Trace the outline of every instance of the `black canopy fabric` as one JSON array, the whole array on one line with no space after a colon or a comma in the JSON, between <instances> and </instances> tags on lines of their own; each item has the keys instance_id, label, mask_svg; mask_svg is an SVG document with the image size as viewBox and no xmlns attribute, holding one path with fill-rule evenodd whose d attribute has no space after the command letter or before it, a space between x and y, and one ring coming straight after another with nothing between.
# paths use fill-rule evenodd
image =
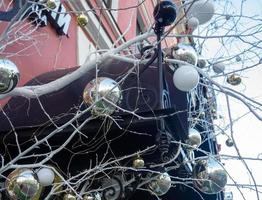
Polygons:
<instances>
[{"instance_id":1,"label":"black canopy fabric","mask_svg":"<svg viewBox=\"0 0 262 200\"><path fill-rule=\"evenodd\" d=\"M157 125L157 117L165 115L165 119L169 129L177 140L185 142L188 132L188 105L186 93L180 91L174 87L172 79L172 72L167 72L166 77L170 93L172 107L167 109L159 110L159 94L157 68L152 66L137 76L132 73L120 85L123 92L123 98L120 107L126 110L132 111L136 110L136 114L145 117L151 117L146 120L140 119L120 110L116 111L113 115L118 121L119 125L112 124L106 131L108 140L112 141L111 146L114 156L121 156L129 154L155 144L158 130ZM16 130L19 141L25 145L22 148L32 145L34 136L41 138L45 137L56 128L51 123L49 117L53 119L57 125L62 125L75 116L78 111L87 108L87 105L83 104L83 91L87 83L96 77L94 69L87 74L83 74L81 78L68 85L60 91L42 96L38 99L28 99L21 97L12 97L4 108L0 115L1 124L0 128L1 148L1 155L8 148L9 154L17 154L16 150L9 144L15 144L15 138L12 132L12 125ZM75 136L68 146L68 150L64 150L57 154L51 161L55 163L65 162L65 158L70 158L70 165L60 166L61 170L65 172L69 169L72 174L76 173L89 167L92 159L96 159L95 154L103 154L105 149L102 145L97 151L94 146L94 153L82 155L72 156L70 150L79 151L84 150L85 146L74 148L75 143L81 138ZM109 60L100 66L98 76L105 77L109 77L117 81L121 79L133 65L119 61ZM196 200L201 199L199 195L192 190L181 185L172 189L163 199L173 199ZM70 69L55 71L40 75L27 83L26 85L37 85L47 83L74 71L78 67ZM91 138L95 135L104 133L106 126L104 119L98 118L89 122L81 129L82 133ZM53 138L50 145L58 145L66 139L71 133L73 128L69 125ZM130 199L154 199L153 195L138 192ZM206 199L214 200L218 198L222 199L222 195L202 195ZM90 112L79 118L75 124L80 123L90 116ZM153 154L144 158L149 162L155 160L158 155ZM36 152L46 151L48 148L42 145ZM210 151L208 144L202 144L206 151ZM143 135L133 134L137 132L143 132ZM138 92L138 88L143 88L142 92ZM180 172L175 172L174 175L179 175ZM120 125L123 129L118 129Z\"/></svg>"}]
</instances>

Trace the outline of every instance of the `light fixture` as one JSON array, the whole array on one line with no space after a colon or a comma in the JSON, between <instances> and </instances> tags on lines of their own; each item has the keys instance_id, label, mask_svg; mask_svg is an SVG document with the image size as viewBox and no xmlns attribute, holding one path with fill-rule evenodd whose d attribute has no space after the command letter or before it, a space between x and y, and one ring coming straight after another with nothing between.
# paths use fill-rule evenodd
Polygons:
<instances>
[{"instance_id":1,"label":"light fixture","mask_svg":"<svg viewBox=\"0 0 262 200\"><path fill-rule=\"evenodd\" d=\"M162 27L171 25L175 20L176 18L176 7L174 3L171 1L166 0L162 1L158 4L156 6L153 13L156 23L156 25Z\"/></svg>"}]
</instances>

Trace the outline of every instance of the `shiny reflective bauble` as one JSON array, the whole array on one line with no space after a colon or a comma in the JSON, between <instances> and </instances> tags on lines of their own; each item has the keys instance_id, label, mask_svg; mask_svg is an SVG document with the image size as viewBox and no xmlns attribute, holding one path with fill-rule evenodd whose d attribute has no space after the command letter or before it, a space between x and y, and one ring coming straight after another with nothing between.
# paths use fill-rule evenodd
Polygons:
<instances>
[{"instance_id":1,"label":"shiny reflective bauble","mask_svg":"<svg viewBox=\"0 0 262 200\"><path fill-rule=\"evenodd\" d=\"M193 31L199 26L199 22L197 18L196 17L192 17L188 20L187 24L188 28L192 31Z\"/></svg>"},{"instance_id":2,"label":"shiny reflective bauble","mask_svg":"<svg viewBox=\"0 0 262 200\"><path fill-rule=\"evenodd\" d=\"M238 76L234 74L232 74L228 76L227 79L227 83L228 83L234 86L239 85L241 82L241 77Z\"/></svg>"},{"instance_id":3,"label":"shiny reflective bauble","mask_svg":"<svg viewBox=\"0 0 262 200\"><path fill-rule=\"evenodd\" d=\"M75 196L72 194L65 194L63 198L63 200L76 200L77 199L76 196Z\"/></svg>"},{"instance_id":4,"label":"shiny reflective bauble","mask_svg":"<svg viewBox=\"0 0 262 200\"><path fill-rule=\"evenodd\" d=\"M163 1L162 1L158 4L156 6L154 9L154 10L153 14L156 21L156 24L161 27L168 26L172 24L175 21L176 17L176 7L174 3L170 1L165 0Z\"/></svg>"},{"instance_id":5,"label":"shiny reflective bauble","mask_svg":"<svg viewBox=\"0 0 262 200\"><path fill-rule=\"evenodd\" d=\"M137 157L137 158L133 160L133 168L140 168L144 167L145 163L143 159L141 157Z\"/></svg>"},{"instance_id":6,"label":"shiny reflective bauble","mask_svg":"<svg viewBox=\"0 0 262 200\"><path fill-rule=\"evenodd\" d=\"M100 194L98 193L90 195L85 195L83 196L83 200L101 200L102 199Z\"/></svg>"},{"instance_id":7,"label":"shiny reflective bauble","mask_svg":"<svg viewBox=\"0 0 262 200\"><path fill-rule=\"evenodd\" d=\"M194 167L193 172L194 186L202 192L208 194L214 194L218 193L223 190L227 182L227 174L225 170L219 162L213 158L209 157L211 158L204 158L197 161L195 166Z\"/></svg>"},{"instance_id":8,"label":"shiny reflective bauble","mask_svg":"<svg viewBox=\"0 0 262 200\"><path fill-rule=\"evenodd\" d=\"M121 100L122 96L120 88L117 84L117 82L112 79L104 77L97 77L99 78L95 79L88 83L84 90L83 95L83 99L86 104L90 106L95 103L95 104L92 109L92 114L96 115L107 114L109 115L113 113L116 109L116 107L112 104L118 104ZM107 101L106 101L100 98L104 97Z\"/></svg>"},{"instance_id":9,"label":"shiny reflective bauble","mask_svg":"<svg viewBox=\"0 0 262 200\"><path fill-rule=\"evenodd\" d=\"M19 71L16 65L11 61L7 59L0 59L0 94L8 93L9 92L13 90L17 85L19 81L20 75Z\"/></svg>"},{"instance_id":10,"label":"shiny reflective bauble","mask_svg":"<svg viewBox=\"0 0 262 200\"><path fill-rule=\"evenodd\" d=\"M234 145L234 143L232 139L230 138L229 137L226 141L226 145L229 147L235 146Z\"/></svg>"},{"instance_id":11,"label":"shiny reflective bauble","mask_svg":"<svg viewBox=\"0 0 262 200\"><path fill-rule=\"evenodd\" d=\"M201 134L196 129L192 128L189 129L188 138L186 142L189 146L190 144L189 148L197 148L201 145L202 141Z\"/></svg>"},{"instance_id":12,"label":"shiny reflective bauble","mask_svg":"<svg viewBox=\"0 0 262 200\"><path fill-rule=\"evenodd\" d=\"M56 8L56 0L47 0L46 5L46 7L52 10Z\"/></svg>"},{"instance_id":13,"label":"shiny reflective bauble","mask_svg":"<svg viewBox=\"0 0 262 200\"><path fill-rule=\"evenodd\" d=\"M79 14L81 15L77 16L77 22L79 26L83 27L87 25L88 23L88 17L84 14Z\"/></svg>"},{"instance_id":14,"label":"shiny reflective bauble","mask_svg":"<svg viewBox=\"0 0 262 200\"><path fill-rule=\"evenodd\" d=\"M47 186L52 185L53 181L54 183L55 175L52 169L48 168L42 168L38 171L36 172L38 173L36 173L40 184L43 186Z\"/></svg>"},{"instance_id":15,"label":"shiny reflective bauble","mask_svg":"<svg viewBox=\"0 0 262 200\"><path fill-rule=\"evenodd\" d=\"M176 88L177 88L182 91L187 92L193 89L198 85L199 81L199 75L197 71L194 67L187 65L182 65L184 66L180 66L174 73L173 78L173 82Z\"/></svg>"},{"instance_id":16,"label":"shiny reflective bauble","mask_svg":"<svg viewBox=\"0 0 262 200\"><path fill-rule=\"evenodd\" d=\"M236 56L236 62L240 62L241 61L241 57L240 56Z\"/></svg>"},{"instance_id":17,"label":"shiny reflective bauble","mask_svg":"<svg viewBox=\"0 0 262 200\"><path fill-rule=\"evenodd\" d=\"M225 69L225 65L222 63L215 63L213 66L213 71L217 74L223 73Z\"/></svg>"},{"instance_id":18,"label":"shiny reflective bauble","mask_svg":"<svg viewBox=\"0 0 262 200\"><path fill-rule=\"evenodd\" d=\"M18 200L36 200L40 197L41 191L41 187L36 175L31 169L21 168L23 169L17 169L12 172L9 174L5 183L6 190L8 195L11 199Z\"/></svg>"},{"instance_id":19,"label":"shiny reflective bauble","mask_svg":"<svg viewBox=\"0 0 262 200\"><path fill-rule=\"evenodd\" d=\"M206 67L208 64L207 60L201 56L198 57L197 66L202 69Z\"/></svg>"},{"instance_id":20,"label":"shiny reflective bauble","mask_svg":"<svg viewBox=\"0 0 262 200\"><path fill-rule=\"evenodd\" d=\"M153 179L149 184L148 186L149 188L155 195L160 196L161 196L167 193L171 187L171 182L172 184L171 178L167 172L163 173L154 178Z\"/></svg>"},{"instance_id":21,"label":"shiny reflective bauble","mask_svg":"<svg viewBox=\"0 0 262 200\"><path fill-rule=\"evenodd\" d=\"M191 1L193 2L192 5L189 5L190 7L187 13L188 18L195 17L198 19L200 25L201 25L209 21L210 21L213 16L215 11L213 3L212 4L211 0L199 0L197 1Z\"/></svg>"},{"instance_id":22,"label":"shiny reflective bauble","mask_svg":"<svg viewBox=\"0 0 262 200\"><path fill-rule=\"evenodd\" d=\"M173 58L179 60L186 62L190 64L195 65L197 64L198 57L196 52L193 47L187 44L180 43L175 47L173 48L172 53Z\"/></svg>"}]
</instances>

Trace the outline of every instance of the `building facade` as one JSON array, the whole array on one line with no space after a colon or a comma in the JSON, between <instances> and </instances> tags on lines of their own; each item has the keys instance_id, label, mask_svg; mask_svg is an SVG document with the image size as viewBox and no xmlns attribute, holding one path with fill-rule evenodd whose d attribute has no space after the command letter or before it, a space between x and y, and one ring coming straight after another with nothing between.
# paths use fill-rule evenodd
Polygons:
<instances>
[{"instance_id":1,"label":"building facade","mask_svg":"<svg viewBox=\"0 0 262 200\"><path fill-rule=\"evenodd\" d=\"M203 151L214 155L218 155L218 147L215 138L210 136L214 131L212 125L213 116L212 111L215 106L215 99L207 87L199 86L195 88L193 93L181 91L173 85L173 73L180 66L163 62L164 76L159 76L160 61L149 56L149 63L136 65L128 62L128 59L143 60L142 48L152 45L155 40L150 38L132 46L118 54L127 59L119 59L112 57L96 63L95 67L67 85L50 93L30 98L19 94L15 95L1 94L1 155L7 164L1 168L4 175L12 180L23 175L16 172L16 176L11 176L9 171L17 165L26 166L40 177L37 173L44 166L56 172L56 179L44 190L30 197L25 194L21 197L13 190L14 199L44 199L51 193L50 199L135 199L154 199L159 196L164 199L178 198L188 200L194 199L223 200L223 195L220 186L215 186L208 181L196 181L194 176L202 173L195 168L198 158L207 156ZM136 37L153 29L155 25L153 13L158 2L154 0L90 0L64 1L52 0L31 2L19 0L14 1L4 0L0 12L2 39L1 56L14 62L19 68L21 78L18 86L37 87L73 74L98 56L122 45ZM106 117L94 116L86 102L83 93L89 83L98 84L92 81L97 75L115 80L121 87L121 100L115 113ZM170 31L170 35L188 33L188 29L183 9L183 1L174 1L177 8L177 18L182 21ZM162 54L169 59L171 50L181 41L192 45L192 39L185 37L164 37L161 43L164 50ZM189 130L192 125L200 133L203 140L199 152L188 148ZM168 92L168 106L161 107L163 89L159 82L163 82ZM4 198L10 198L9 179L2 178ZM204 105L200 105L198 98L205 98L208 102ZM132 165L133 161L144 163L140 168ZM81 15L85 21L83 25L78 22ZM223 177L215 179L224 182ZM165 174L172 167L172 172ZM148 182L141 186L141 181ZM201 111L205 106L205 114ZM55 189L55 183L60 186ZM32 186L25 185L33 190Z\"/></svg>"}]
</instances>

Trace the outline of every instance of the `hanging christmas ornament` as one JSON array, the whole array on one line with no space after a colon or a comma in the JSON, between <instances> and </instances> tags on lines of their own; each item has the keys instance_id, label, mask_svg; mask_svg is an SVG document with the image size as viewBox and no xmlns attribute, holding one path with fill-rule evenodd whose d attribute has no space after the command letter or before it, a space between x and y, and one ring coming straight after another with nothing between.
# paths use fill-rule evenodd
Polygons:
<instances>
[{"instance_id":1,"label":"hanging christmas ornament","mask_svg":"<svg viewBox=\"0 0 262 200\"><path fill-rule=\"evenodd\" d=\"M180 60L186 62L190 64L195 65L197 64L197 60L198 60L197 54L193 47L187 44L180 43L172 49L172 55L174 59Z\"/></svg>"},{"instance_id":2,"label":"hanging christmas ornament","mask_svg":"<svg viewBox=\"0 0 262 200\"><path fill-rule=\"evenodd\" d=\"M37 173L37 175L39 182L42 186L47 186L52 185L53 181L54 183L55 175L52 169L48 168L41 168Z\"/></svg>"},{"instance_id":3,"label":"hanging christmas ornament","mask_svg":"<svg viewBox=\"0 0 262 200\"><path fill-rule=\"evenodd\" d=\"M137 158L133 160L133 168L143 168L145 164L144 160L139 156Z\"/></svg>"},{"instance_id":4,"label":"hanging christmas ornament","mask_svg":"<svg viewBox=\"0 0 262 200\"><path fill-rule=\"evenodd\" d=\"M194 167L193 172L194 186L200 190L202 192L208 194L216 194L223 190L227 182L227 174L225 170L218 161L213 158L209 157L211 158L204 158L197 161L195 166Z\"/></svg>"},{"instance_id":5,"label":"hanging christmas ornament","mask_svg":"<svg viewBox=\"0 0 262 200\"><path fill-rule=\"evenodd\" d=\"M236 56L236 62L240 62L241 61L241 57L239 56L240 55Z\"/></svg>"},{"instance_id":6,"label":"hanging christmas ornament","mask_svg":"<svg viewBox=\"0 0 262 200\"><path fill-rule=\"evenodd\" d=\"M188 9L187 14L188 18L190 18L194 17L198 19L200 25L204 24L209 21L210 21L213 16L215 11L213 3L212 4L211 0L200 0L196 1L192 1L192 5L189 5L189 11Z\"/></svg>"},{"instance_id":7,"label":"hanging christmas ornament","mask_svg":"<svg viewBox=\"0 0 262 200\"><path fill-rule=\"evenodd\" d=\"M77 22L79 26L83 27L87 25L88 23L88 17L84 14L79 14L81 15L77 16Z\"/></svg>"},{"instance_id":8,"label":"hanging christmas ornament","mask_svg":"<svg viewBox=\"0 0 262 200\"><path fill-rule=\"evenodd\" d=\"M188 29L192 31L194 31L196 28L197 30L197 28L199 25L199 20L195 17L191 17L187 22Z\"/></svg>"},{"instance_id":9,"label":"hanging christmas ornament","mask_svg":"<svg viewBox=\"0 0 262 200\"><path fill-rule=\"evenodd\" d=\"M153 14L157 25L161 27L168 26L172 24L175 21L176 17L176 7L174 3L170 1L166 0L164 0L155 6Z\"/></svg>"},{"instance_id":10,"label":"hanging christmas ornament","mask_svg":"<svg viewBox=\"0 0 262 200\"><path fill-rule=\"evenodd\" d=\"M171 182L172 184L171 178L167 172L160 174L154 178L153 179L148 185L149 188L155 195L160 196L161 196L167 193L171 187Z\"/></svg>"},{"instance_id":11,"label":"hanging christmas ornament","mask_svg":"<svg viewBox=\"0 0 262 200\"><path fill-rule=\"evenodd\" d=\"M47 0L46 3L46 7L49 9L54 10L56 7L57 6L56 3L57 0Z\"/></svg>"},{"instance_id":12,"label":"hanging christmas ornament","mask_svg":"<svg viewBox=\"0 0 262 200\"><path fill-rule=\"evenodd\" d=\"M121 90L117 83L113 79L104 77L97 77L99 78L95 79L88 83L84 90L83 95L83 99L86 104L90 106L95 103L95 104L92 109L92 113L95 115L107 114L109 115L113 113L116 109L117 108L113 105L120 103L120 102L122 98ZM101 98L105 98L106 100L101 99Z\"/></svg>"},{"instance_id":13,"label":"hanging christmas ornament","mask_svg":"<svg viewBox=\"0 0 262 200\"><path fill-rule=\"evenodd\" d=\"M196 129L192 128L189 129L188 138L186 142L189 146L190 144L189 148L197 148L201 145L202 141L201 134Z\"/></svg>"},{"instance_id":14,"label":"hanging christmas ornament","mask_svg":"<svg viewBox=\"0 0 262 200\"><path fill-rule=\"evenodd\" d=\"M230 20L232 16L231 15L227 15L225 16L226 20Z\"/></svg>"},{"instance_id":15,"label":"hanging christmas ornament","mask_svg":"<svg viewBox=\"0 0 262 200\"><path fill-rule=\"evenodd\" d=\"M241 77L238 76L234 74L232 74L228 76L226 81L228 81L226 82L234 86L239 85L241 82Z\"/></svg>"},{"instance_id":16,"label":"hanging christmas ornament","mask_svg":"<svg viewBox=\"0 0 262 200\"><path fill-rule=\"evenodd\" d=\"M225 65L222 63L215 63L213 66L213 71L217 74L223 73L225 69Z\"/></svg>"},{"instance_id":17,"label":"hanging christmas ornament","mask_svg":"<svg viewBox=\"0 0 262 200\"><path fill-rule=\"evenodd\" d=\"M5 59L0 59L0 94L8 93L9 92L13 90L17 85L19 81L20 75L19 71L17 67L12 61Z\"/></svg>"},{"instance_id":18,"label":"hanging christmas ornament","mask_svg":"<svg viewBox=\"0 0 262 200\"><path fill-rule=\"evenodd\" d=\"M83 196L83 200L102 200L101 195L98 193L94 193L96 194L89 195L85 195Z\"/></svg>"},{"instance_id":19,"label":"hanging christmas ornament","mask_svg":"<svg viewBox=\"0 0 262 200\"><path fill-rule=\"evenodd\" d=\"M232 139L230 138L229 137L226 141L226 145L229 147L235 146L234 145L234 143Z\"/></svg>"},{"instance_id":20,"label":"hanging christmas ornament","mask_svg":"<svg viewBox=\"0 0 262 200\"><path fill-rule=\"evenodd\" d=\"M64 195L63 200L76 200L77 199L75 195L68 193Z\"/></svg>"},{"instance_id":21,"label":"hanging christmas ornament","mask_svg":"<svg viewBox=\"0 0 262 200\"><path fill-rule=\"evenodd\" d=\"M207 60L201 56L198 57L197 66L202 69L206 67L208 64Z\"/></svg>"},{"instance_id":22,"label":"hanging christmas ornament","mask_svg":"<svg viewBox=\"0 0 262 200\"><path fill-rule=\"evenodd\" d=\"M23 168L21 169L17 169L12 172L9 174L5 183L5 187L8 195L11 199L16 200L38 200L40 197L42 189L37 178L36 174L30 169Z\"/></svg>"},{"instance_id":23,"label":"hanging christmas ornament","mask_svg":"<svg viewBox=\"0 0 262 200\"><path fill-rule=\"evenodd\" d=\"M176 87L177 88L182 91L187 92L193 89L198 85L199 81L199 75L197 71L194 67L187 65L182 65L184 66L180 66L174 73L173 78L173 82Z\"/></svg>"}]
</instances>

